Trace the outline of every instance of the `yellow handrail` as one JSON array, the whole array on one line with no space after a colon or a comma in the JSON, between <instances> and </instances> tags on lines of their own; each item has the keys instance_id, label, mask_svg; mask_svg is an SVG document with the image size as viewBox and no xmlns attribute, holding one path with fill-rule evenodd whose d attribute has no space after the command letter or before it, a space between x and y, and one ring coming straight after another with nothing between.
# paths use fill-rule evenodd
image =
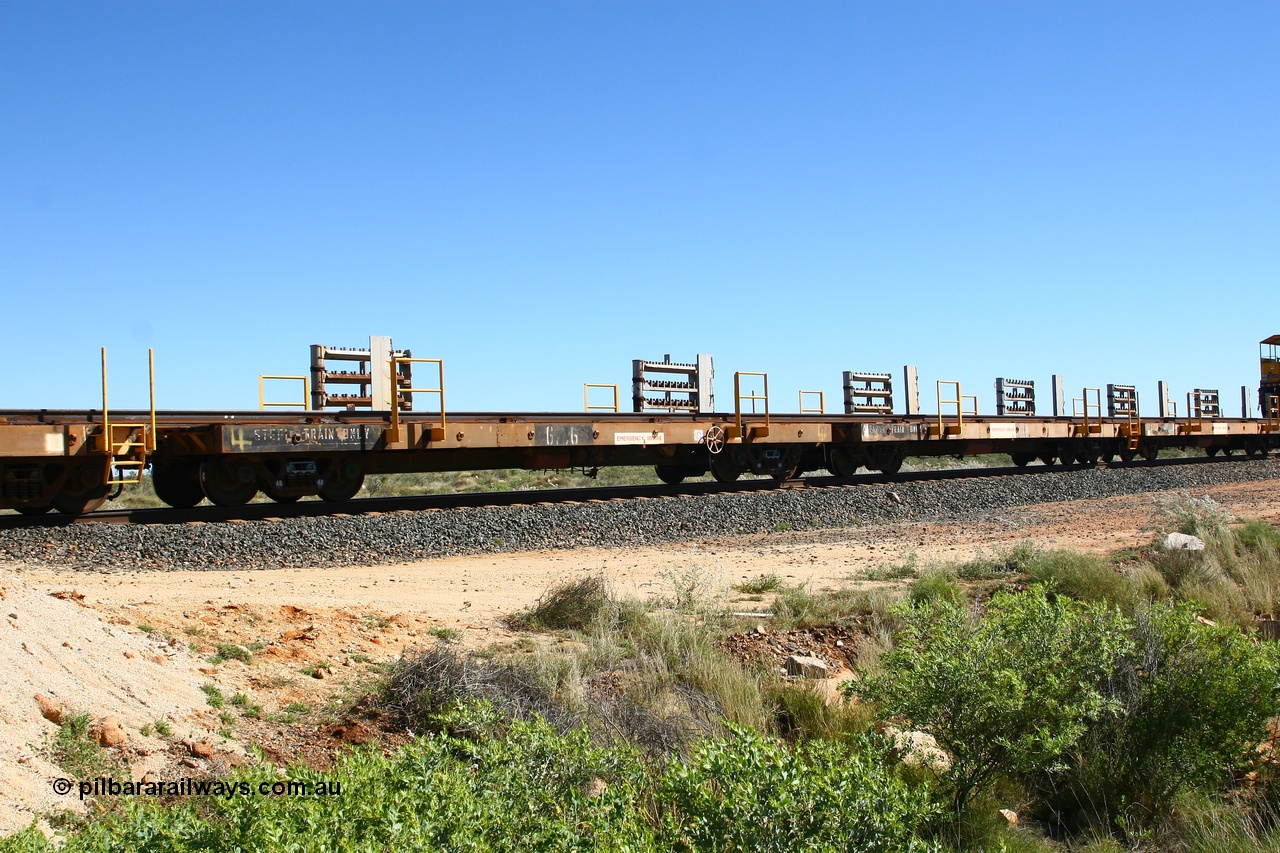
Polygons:
<instances>
[{"instance_id":1,"label":"yellow handrail","mask_svg":"<svg viewBox=\"0 0 1280 853\"><path fill-rule=\"evenodd\" d=\"M584 383L584 411L589 412L594 410L611 411L615 413L619 411L619 387L615 384ZM594 405L589 402L589 390L593 388L607 388L612 389L613 395L613 401L612 405Z\"/></svg>"},{"instance_id":2,"label":"yellow handrail","mask_svg":"<svg viewBox=\"0 0 1280 853\"><path fill-rule=\"evenodd\" d=\"M961 382L951 380L937 380L936 385L936 391L938 402L938 410L936 431L939 436L950 434L960 434L963 430L963 418L966 413L977 418L977 395L962 395L961 390ZM956 405L956 424L952 427L945 424L943 406ZM954 387L955 398L943 398L941 389L943 385ZM973 400L973 411L966 411L964 405L965 400Z\"/></svg>"},{"instance_id":3,"label":"yellow handrail","mask_svg":"<svg viewBox=\"0 0 1280 853\"><path fill-rule=\"evenodd\" d=\"M755 435L765 436L769 434L770 424L770 416L767 373L760 372L738 371L734 375L735 397L735 425L731 438L741 438L745 436L743 428L741 403L745 400L750 400L752 404L752 414L757 414L756 402L760 400L764 401L764 408L765 422L763 427L758 426L753 428ZM752 393L744 395L741 390L741 379L745 376L757 376L763 378L763 396Z\"/></svg>"},{"instance_id":4,"label":"yellow handrail","mask_svg":"<svg viewBox=\"0 0 1280 853\"><path fill-rule=\"evenodd\" d=\"M825 395L824 391L818 390L799 390L799 414L825 414ZM818 395L819 401L819 407L816 409L805 409L805 394L810 395Z\"/></svg>"},{"instance_id":5,"label":"yellow handrail","mask_svg":"<svg viewBox=\"0 0 1280 853\"><path fill-rule=\"evenodd\" d=\"M392 357L390 365L392 377L397 377L399 364L418 363L428 363L437 365L439 388L394 388L392 395L391 424L386 437L387 442L398 442L400 438L399 402L401 394L427 393L440 395L440 427L430 429L428 435L429 441L439 441L444 439L447 427L444 386L445 386L443 360L439 359L404 357Z\"/></svg>"},{"instance_id":6,"label":"yellow handrail","mask_svg":"<svg viewBox=\"0 0 1280 853\"><path fill-rule=\"evenodd\" d=\"M101 349L101 361L103 404L103 427L101 437L94 440L95 449L110 457L111 468L132 468L137 470L134 478L107 476L106 485L137 484L141 482L143 471L146 465L147 453L156 449L156 423L154 365L154 349L148 349L149 373L149 425L123 424L111 424L109 412L107 349L104 345ZM134 430L141 425L142 435L139 441L133 440ZM114 435L119 428L124 430L123 438L118 442ZM128 458L135 450L139 451L134 458Z\"/></svg>"},{"instance_id":7,"label":"yellow handrail","mask_svg":"<svg viewBox=\"0 0 1280 853\"><path fill-rule=\"evenodd\" d=\"M1102 432L1101 388L1087 388L1082 389L1082 398L1073 398L1073 418L1082 417L1083 424L1080 428L1083 435ZM1091 409L1096 410L1097 416L1096 423L1091 421L1090 414ZM1094 395L1092 402L1089 397L1091 391Z\"/></svg>"},{"instance_id":8,"label":"yellow handrail","mask_svg":"<svg viewBox=\"0 0 1280 853\"><path fill-rule=\"evenodd\" d=\"M1187 404L1185 432L1203 432L1203 418L1200 391L1187 392ZM1195 424L1193 428L1193 412L1195 419Z\"/></svg>"},{"instance_id":9,"label":"yellow handrail","mask_svg":"<svg viewBox=\"0 0 1280 853\"><path fill-rule=\"evenodd\" d=\"M300 407L304 409L309 409L310 391L310 382L309 377L302 375L259 375L259 410L263 410L269 407ZM302 381L303 387L303 398L301 402L287 401L266 401L264 394L264 380Z\"/></svg>"},{"instance_id":10,"label":"yellow handrail","mask_svg":"<svg viewBox=\"0 0 1280 853\"><path fill-rule=\"evenodd\" d=\"M148 348L149 370L149 389L150 421L151 429L148 438L148 442L147 451L154 451L156 448L156 417L155 394L154 359L154 352L152 348Z\"/></svg>"},{"instance_id":11,"label":"yellow handrail","mask_svg":"<svg viewBox=\"0 0 1280 853\"><path fill-rule=\"evenodd\" d=\"M1268 395L1266 399L1266 419L1265 431L1272 432L1280 431L1280 396L1276 395Z\"/></svg>"}]
</instances>

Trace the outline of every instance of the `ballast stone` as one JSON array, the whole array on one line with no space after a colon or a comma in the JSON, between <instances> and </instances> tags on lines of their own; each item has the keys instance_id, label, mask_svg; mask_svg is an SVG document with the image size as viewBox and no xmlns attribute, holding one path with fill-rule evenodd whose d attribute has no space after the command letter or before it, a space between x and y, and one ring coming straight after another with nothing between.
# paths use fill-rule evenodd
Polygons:
<instances>
[{"instance_id":1,"label":"ballast stone","mask_svg":"<svg viewBox=\"0 0 1280 853\"><path fill-rule=\"evenodd\" d=\"M448 556L590 546L631 548L743 533L772 533L784 523L792 530L856 528L887 522L928 519L964 521L1039 503L1103 498L1150 492L1186 491L1192 494L1208 485L1280 479L1280 461L1273 459L1150 468L1059 471L969 479L865 484L850 487L714 494L687 500L641 500L616 502L461 509L192 526L85 524L0 530L0 562L100 571L104 568L224 570L407 563ZM888 498L889 490L900 496L901 505Z\"/></svg>"}]
</instances>

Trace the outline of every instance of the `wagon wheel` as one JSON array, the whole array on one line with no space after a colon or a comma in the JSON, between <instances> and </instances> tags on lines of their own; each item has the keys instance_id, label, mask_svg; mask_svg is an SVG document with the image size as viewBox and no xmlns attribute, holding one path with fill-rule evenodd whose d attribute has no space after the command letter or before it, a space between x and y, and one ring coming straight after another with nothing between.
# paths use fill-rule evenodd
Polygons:
<instances>
[{"instance_id":1,"label":"wagon wheel","mask_svg":"<svg viewBox=\"0 0 1280 853\"><path fill-rule=\"evenodd\" d=\"M157 496L169 506L180 508L194 507L204 499L205 495L200 483L198 463L183 463L177 462L163 463L157 462L152 465L152 484Z\"/></svg>"},{"instance_id":2,"label":"wagon wheel","mask_svg":"<svg viewBox=\"0 0 1280 853\"><path fill-rule=\"evenodd\" d=\"M244 463L225 466L213 460L202 462L199 472L199 478L205 495L216 505L224 507L237 507L248 503L258 491L256 477L252 467Z\"/></svg>"},{"instance_id":3,"label":"wagon wheel","mask_svg":"<svg viewBox=\"0 0 1280 853\"><path fill-rule=\"evenodd\" d=\"M721 426L717 424L712 426L705 434L704 439L708 452L714 455L722 452L725 445L725 433Z\"/></svg>"},{"instance_id":4,"label":"wagon wheel","mask_svg":"<svg viewBox=\"0 0 1280 853\"><path fill-rule=\"evenodd\" d=\"M679 465L656 465L655 470L656 476L664 483L668 485L678 485L683 482L686 476L685 466Z\"/></svg>"},{"instance_id":5,"label":"wagon wheel","mask_svg":"<svg viewBox=\"0 0 1280 853\"><path fill-rule=\"evenodd\" d=\"M722 454L712 457L710 469L715 481L722 483L728 483L736 481L743 472L743 467L732 458L733 454Z\"/></svg>"},{"instance_id":6,"label":"wagon wheel","mask_svg":"<svg viewBox=\"0 0 1280 853\"><path fill-rule=\"evenodd\" d=\"M95 510L105 502L109 493L108 483L110 468L107 459L100 462L86 462L71 472L66 481L52 498L51 505L61 513L68 515L78 515Z\"/></svg>"},{"instance_id":7,"label":"wagon wheel","mask_svg":"<svg viewBox=\"0 0 1280 853\"><path fill-rule=\"evenodd\" d=\"M330 472L318 489L318 494L323 500L331 502L344 502L352 499L362 489L364 478L364 469L360 459L347 459L335 462Z\"/></svg>"},{"instance_id":8,"label":"wagon wheel","mask_svg":"<svg viewBox=\"0 0 1280 853\"><path fill-rule=\"evenodd\" d=\"M860 457L851 449L845 445L837 445L830 448L828 456L828 470L837 477L850 477L854 476L860 464Z\"/></svg>"},{"instance_id":9,"label":"wagon wheel","mask_svg":"<svg viewBox=\"0 0 1280 853\"><path fill-rule=\"evenodd\" d=\"M873 461L872 467L884 474L889 475L897 474L901 469L906 457L906 452L904 448L891 446L880 449Z\"/></svg>"}]
</instances>

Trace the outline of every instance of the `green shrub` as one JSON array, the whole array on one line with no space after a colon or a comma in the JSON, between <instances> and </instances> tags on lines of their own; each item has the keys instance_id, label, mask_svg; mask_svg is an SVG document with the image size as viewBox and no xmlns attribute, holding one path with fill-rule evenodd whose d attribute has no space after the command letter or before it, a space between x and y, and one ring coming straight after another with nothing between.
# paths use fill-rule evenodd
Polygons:
<instances>
[{"instance_id":1,"label":"green shrub","mask_svg":"<svg viewBox=\"0 0 1280 853\"><path fill-rule=\"evenodd\" d=\"M881 704L887 716L903 718L910 727L930 733L954 760L943 778L957 810L999 774L1054 770L1086 731L1088 724L1112 708L1099 689L1118 658L1130 649L1123 618L1098 606L1080 604L1062 596L1050 597L1043 585L1021 594L996 593L985 618L953 602L935 599L906 613L906 625L897 635L897 647L881 657L882 673L849 684L848 691Z\"/></svg>"},{"instance_id":2,"label":"green shrub","mask_svg":"<svg viewBox=\"0 0 1280 853\"><path fill-rule=\"evenodd\" d=\"M916 837L915 828L938 810L925 789L908 785L886 765L880 744L864 739L850 748L817 742L794 750L743 729L704 743L689 762L675 760L662 769L646 763L625 744L595 744L584 728L562 733L538 717L495 725L495 714L483 703L463 703L449 713L449 729L486 732L482 738L439 736L419 738L386 755L372 749L343 754L326 772L296 766L281 774L270 764L243 767L226 777L207 781L211 792L169 802L150 796L119 797L116 808L74 825L60 849L68 853L94 853L118 850L194 851L443 850L496 851L738 851L921 851L936 849ZM0 850L45 851L56 849L34 826L0 842ZM261 794L262 787L294 784L289 796Z\"/></svg>"},{"instance_id":3,"label":"green shrub","mask_svg":"<svg viewBox=\"0 0 1280 853\"><path fill-rule=\"evenodd\" d=\"M1073 769L1051 785L1050 803L1060 815L1082 809L1100 823L1112 823L1122 816L1147 826L1151 817L1167 814L1176 798L1185 792L1220 792L1255 758L1254 747L1265 738L1268 719L1280 712L1280 655L1273 644L1256 644L1235 626L1213 626L1197 623L1193 607L1155 604L1134 612L1131 648L1118 659L1107 683L1109 696L1118 711L1094 723L1080 743Z\"/></svg>"},{"instance_id":4,"label":"green shrub","mask_svg":"<svg viewBox=\"0 0 1280 853\"><path fill-rule=\"evenodd\" d=\"M215 665L227 660L237 660L247 665L252 663L253 657L252 652L247 646L231 643L218 643L216 647L216 653L211 660Z\"/></svg>"},{"instance_id":5,"label":"green shrub","mask_svg":"<svg viewBox=\"0 0 1280 853\"><path fill-rule=\"evenodd\" d=\"M419 738L386 757L375 751L358 751L340 758L329 772L294 766L283 779L270 764L241 769L228 779L241 793L200 796L163 804L150 797L121 797L118 812L78 826L61 849L66 852L127 850L204 851L437 850L516 851L657 851L655 821L651 821L653 782L635 753L622 746L597 747L583 731L561 735L540 719L512 723L505 736L477 741L459 738ZM0 849L52 850L35 828L0 845ZM277 796L259 795L259 786L289 782L307 784L307 795ZM479 705L456 710L460 718L485 713ZM316 793L322 783L328 793Z\"/></svg>"},{"instance_id":6,"label":"green shrub","mask_svg":"<svg viewBox=\"0 0 1280 853\"><path fill-rule=\"evenodd\" d=\"M91 717L87 714L67 714L48 744L47 753L51 761L73 776L86 779L101 775L106 776L116 775L121 769L117 761L103 748L96 743L91 732Z\"/></svg>"},{"instance_id":7,"label":"green shrub","mask_svg":"<svg viewBox=\"0 0 1280 853\"><path fill-rule=\"evenodd\" d=\"M1064 550L1054 550L1035 554L1023 563L1023 572L1036 582L1051 583L1056 591L1081 601L1107 603L1127 608L1132 606L1142 597L1141 587L1131 581L1126 575L1103 558Z\"/></svg>"},{"instance_id":8,"label":"green shrub","mask_svg":"<svg viewBox=\"0 0 1280 853\"><path fill-rule=\"evenodd\" d=\"M768 697L774 702L774 717L779 733L791 741L811 740L847 741L868 731L873 721L870 710L866 705L844 701L834 701L826 691L809 683L794 684L779 680L768 687Z\"/></svg>"},{"instance_id":9,"label":"green shrub","mask_svg":"<svg viewBox=\"0 0 1280 853\"><path fill-rule=\"evenodd\" d=\"M911 787L887 768L881 750L865 739L850 749L826 742L811 742L791 750L745 729L735 729L728 738L703 742L689 763L674 762L668 771L660 799L670 807L665 829L675 848L702 851L857 851L861 853L906 853L931 849L916 836L916 827L938 811L925 789Z\"/></svg>"},{"instance_id":10,"label":"green shrub","mask_svg":"<svg viewBox=\"0 0 1280 853\"><path fill-rule=\"evenodd\" d=\"M214 708L222 708L225 703L225 698L218 687L214 684L210 683L202 684L200 689L206 694L207 700L209 705Z\"/></svg>"},{"instance_id":11,"label":"green shrub","mask_svg":"<svg viewBox=\"0 0 1280 853\"><path fill-rule=\"evenodd\" d=\"M1040 552L1032 543L1022 542L1011 548L999 550L992 556L975 558L955 566L955 576L967 580L985 580L1006 577L1026 572L1027 565L1038 557Z\"/></svg>"},{"instance_id":12,"label":"green shrub","mask_svg":"<svg viewBox=\"0 0 1280 853\"><path fill-rule=\"evenodd\" d=\"M961 601L963 596L954 576L944 570L930 570L912 583L908 592L908 598L911 603L917 605L935 602L957 603Z\"/></svg>"}]
</instances>

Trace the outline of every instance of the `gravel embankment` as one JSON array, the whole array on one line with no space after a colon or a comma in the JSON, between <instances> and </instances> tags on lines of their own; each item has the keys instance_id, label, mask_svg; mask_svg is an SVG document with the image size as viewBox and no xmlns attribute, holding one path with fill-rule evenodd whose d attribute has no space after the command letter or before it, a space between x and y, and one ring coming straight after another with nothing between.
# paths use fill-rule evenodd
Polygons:
<instances>
[{"instance_id":1,"label":"gravel embankment","mask_svg":"<svg viewBox=\"0 0 1280 853\"><path fill-rule=\"evenodd\" d=\"M384 564L461 554L589 546L620 547L690 540L718 535L843 526L918 518L949 520L1044 502L1090 499L1168 490L1190 490L1225 483L1280 479L1280 460L1259 460L1145 469L1097 470L959 480L728 494L687 498L635 500L565 505L482 508L223 524L152 526L98 524L0 531L0 561L82 569L192 569L215 570Z\"/></svg>"}]
</instances>

